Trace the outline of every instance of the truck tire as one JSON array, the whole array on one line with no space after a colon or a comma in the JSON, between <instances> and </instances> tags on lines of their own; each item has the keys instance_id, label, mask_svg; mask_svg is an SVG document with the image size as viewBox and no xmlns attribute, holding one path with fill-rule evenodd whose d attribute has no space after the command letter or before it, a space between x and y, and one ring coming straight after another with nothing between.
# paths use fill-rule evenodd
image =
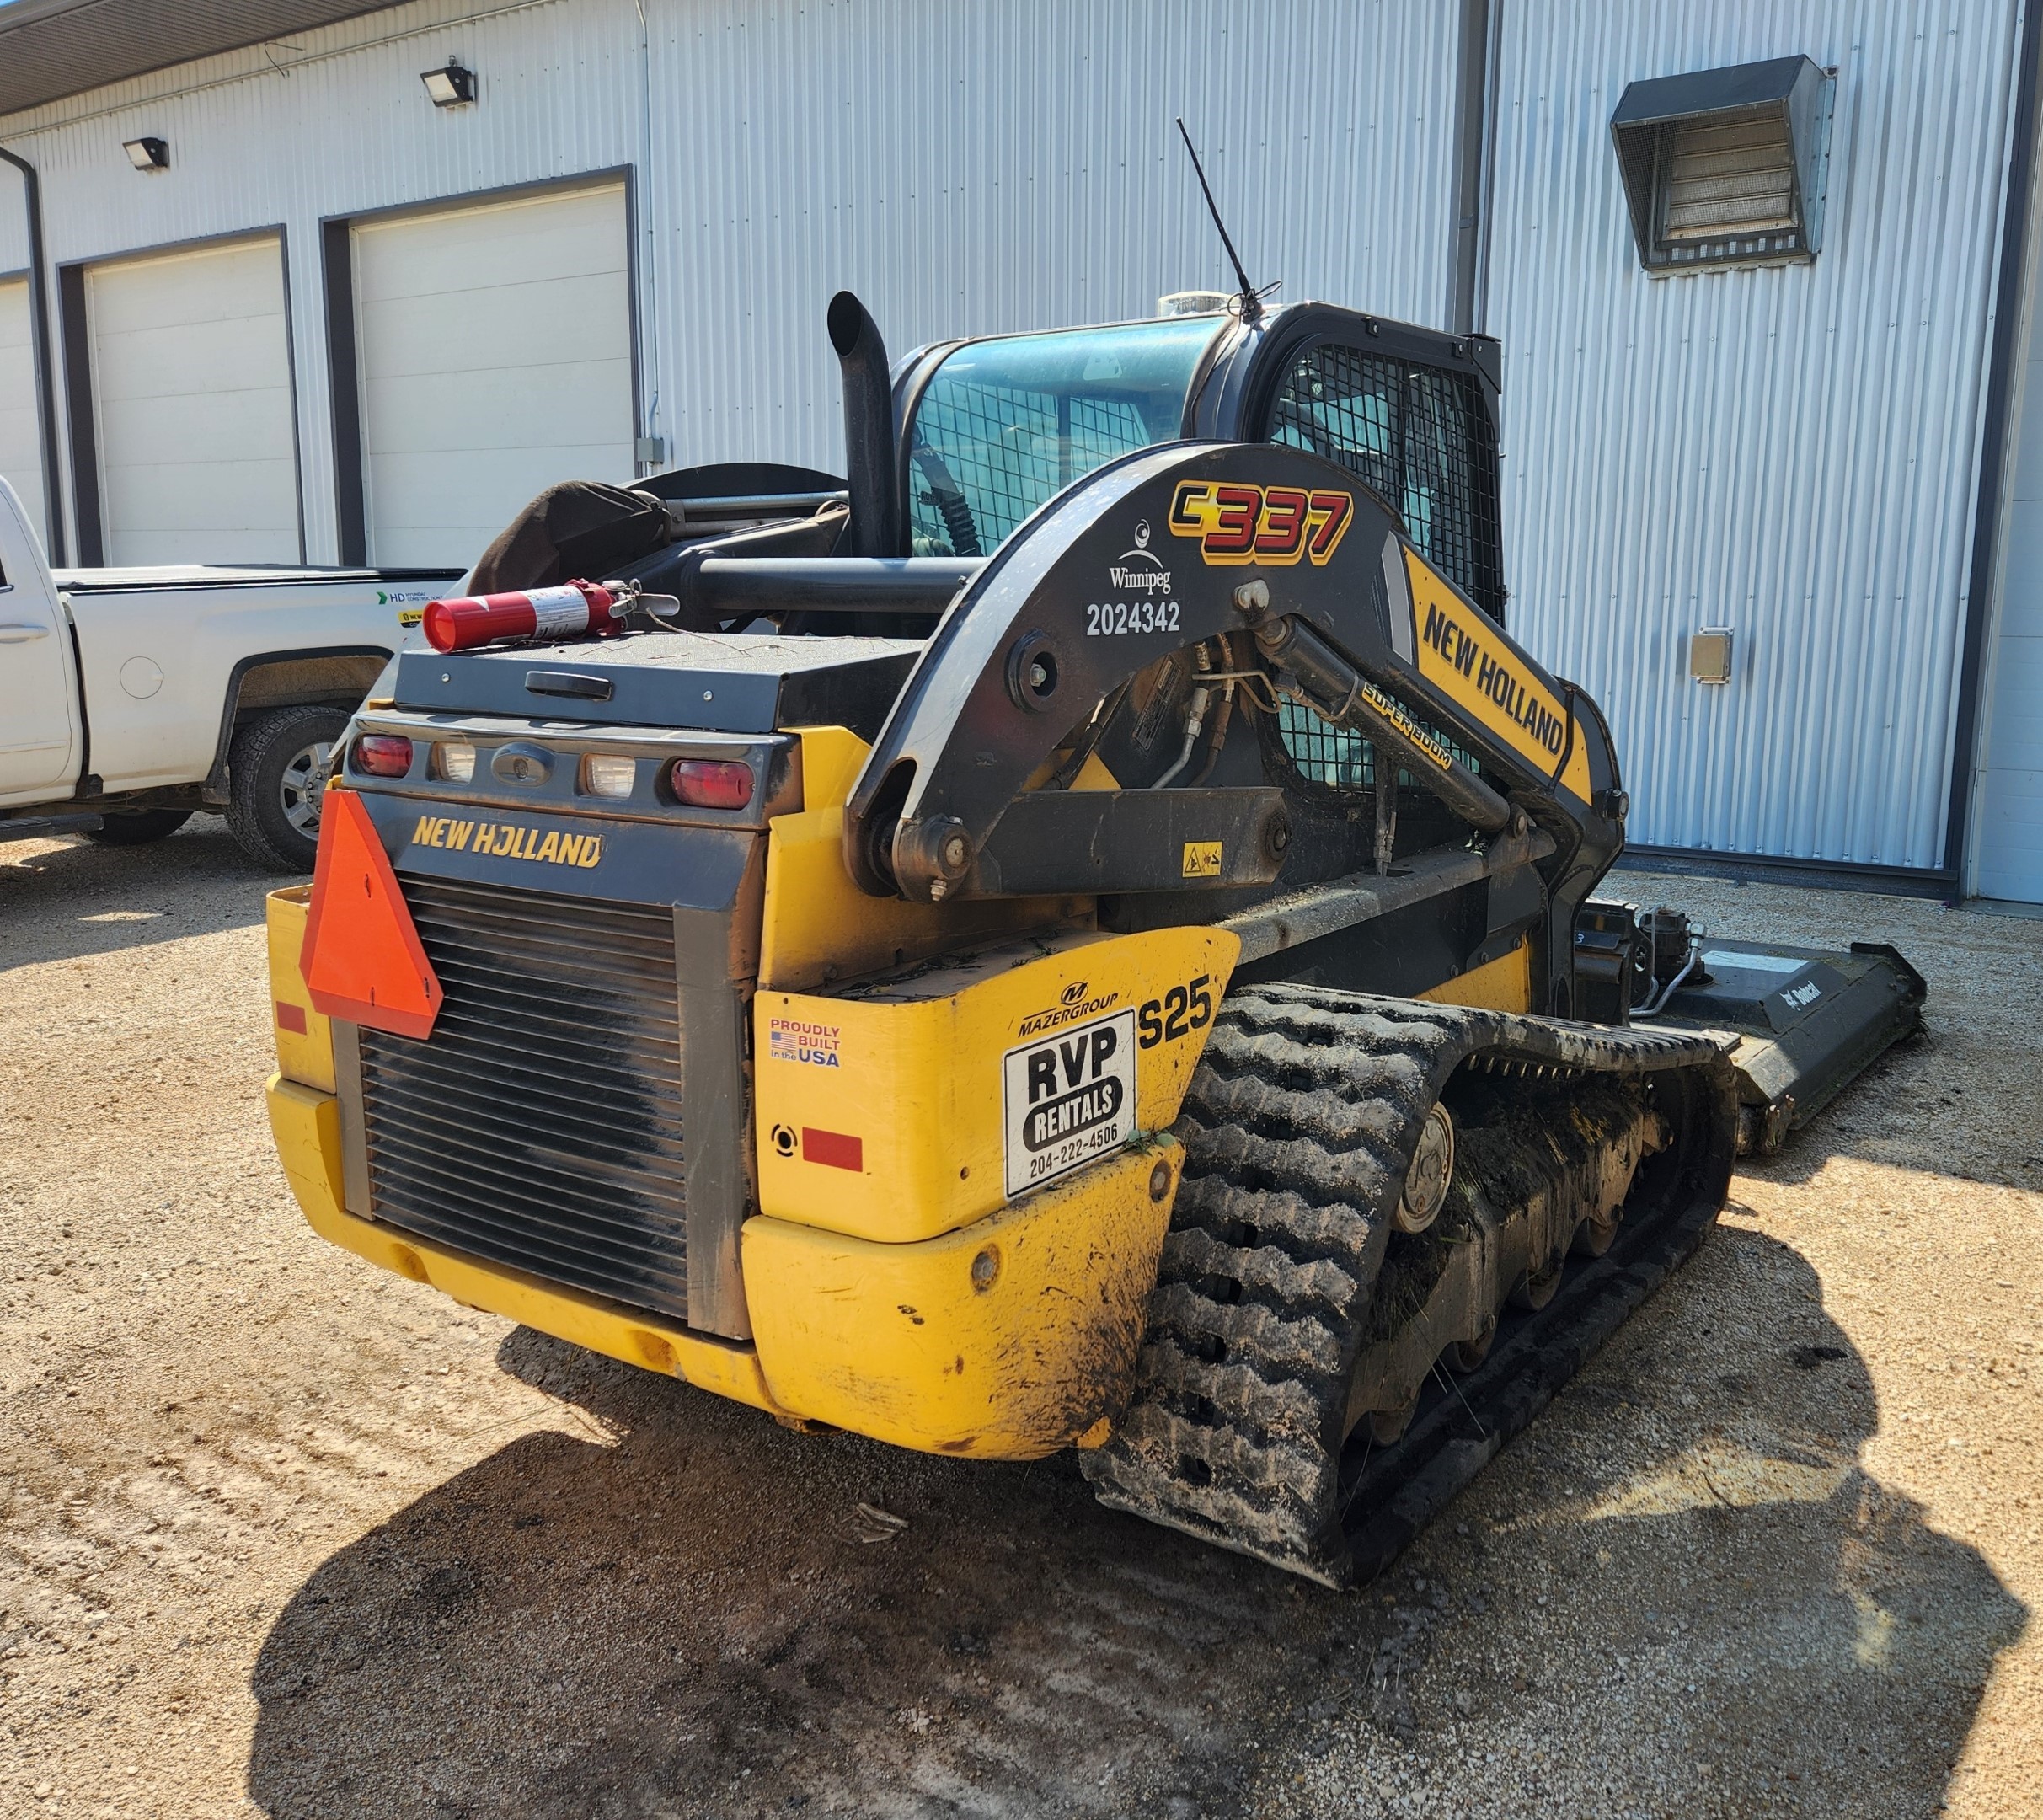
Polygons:
<instances>
[{"instance_id":1,"label":"truck tire","mask_svg":"<svg viewBox=\"0 0 2043 1820\"><path fill-rule=\"evenodd\" d=\"M274 709L252 720L237 731L229 752L229 805L226 816L231 832L246 854L266 870L303 875L313 870L317 848L321 800L329 755L349 717L343 710L315 704Z\"/></svg>"},{"instance_id":2,"label":"truck tire","mask_svg":"<svg viewBox=\"0 0 2043 1820\"><path fill-rule=\"evenodd\" d=\"M165 838L182 827L193 811L185 810L161 809L105 812L100 829L88 832L86 838L99 843L119 847L137 846Z\"/></svg>"}]
</instances>

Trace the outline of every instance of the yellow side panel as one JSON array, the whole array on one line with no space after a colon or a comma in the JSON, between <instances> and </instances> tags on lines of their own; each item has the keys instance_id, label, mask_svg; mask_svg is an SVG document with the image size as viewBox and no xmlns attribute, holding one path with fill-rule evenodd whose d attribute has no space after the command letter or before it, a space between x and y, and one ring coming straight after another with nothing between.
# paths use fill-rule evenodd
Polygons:
<instances>
[{"instance_id":1,"label":"yellow side panel","mask_svg":"<svg viewBox=\"0 0 2043 1820\"><path fill-rule=\"evenodd\" d=\"M885 1243L922 1240L981 1218L1054 1169L1074 1166L1082 1155L1059 1143L1030 1154L1011 1135L1006 1095L1046 1043L1066 1042L1072 1053L1043 1063L1069 1068L1072 1089L1087 1079L1086 1041L1112 1025L1115 1068L1133 1057L1134 1130L1157 1132L1174 1121L1239 951L1238 937L1217 928L1190 926L1117 937L1082 931L992 947L889 983L856 986L834 995L761 991L753 998L755 1121L760 1210L769 1216Z\"/></svg>"},{"instance_id":2,"label":"yellow side panel","mask_svg":"<svg viewBox=\"0 0 2043 1820\"><path fill-rule=\"evenodd\" d=\"M912 1448L983 1458L1030 1459L1076 1442L1126 1405L1183 1155L1174 1140L1164 1138L1104 1159L980 1223L919 1245L872 1244L762 1216L744 1225L741 1255L761 1366L774 1399L793 1413Z\"/></svg>"},{"instance_id":3,"label":"yellow side panel","mask_svg":"<svg viewBox=\"0 0 2043 1820\"><path fill-rule=\"evenodd\" d=\"M330 1094L336 1090L329 1020L313 1009L300 970L299 962L312 889L310 886L282 888L267 895L265 914L272 1025L279 1067L285 1078ZM290 1027L293 1021L303 1022L302 1031Z\"/></svg>"},{"instance_id":4,"label":"yellow side panel","mask_svg":"<svg viewBox=\"0 0 2043 1820\"><path fill-rule=\"evenodd\" d=\"M1088 921L1094 907L1091 897L969 901L939 906L870 897L858 888L844 868L842 852L842 806L870 748L842 727L801 729L805 809L771 822L760 961L761 988L804 990L927 958L960 945L999 934Z\"/></svg>"},{"instance_id":5,"label":"yellow side panel","mask_svg":"<svg viewBox=\"0 0 2043 1820\"><path fill-rule=\"evenodd\" d=\"M1471 718L1549 774L1568 753L1559 783L1586 803L1591 793L1585 731L1570 715L1563 702L1541 682L1513 645L1411 550L1404 552L1412 591L1419 670L1426 681L1460 706Z\"/></svg>"},{"instance_id":6,"label":"yellow side panel","mask_svg":"<svg viewBox=\"0 0 2043 1820\"><path fill-rule=\"evenodd\" d=\"M1523 941L1509 953L1434 988L1414 995L1423 1000L1514 1013L1527 1013L1532 1009L1530 943Z\"/></svg>"},{"instance_id":7,"label":"yellow side panel","mask_svg":"<svg viewBox=\"0 0 2043 1820\"><path fill-rule=\"evenodd\" d=\"M436 1288L463 1304L484 1310L623 1362L664 1373L779 1416L785 1414L769 1394L753 1348L709 1339L655 1316L634 1313L502 1267L487 1266L344 1211L338 1100L277 1075L269 1079L268 1105L276 1148L291 1188L308 1223L320 1236L387 1270Z\"/></svg>"}]
</instances>

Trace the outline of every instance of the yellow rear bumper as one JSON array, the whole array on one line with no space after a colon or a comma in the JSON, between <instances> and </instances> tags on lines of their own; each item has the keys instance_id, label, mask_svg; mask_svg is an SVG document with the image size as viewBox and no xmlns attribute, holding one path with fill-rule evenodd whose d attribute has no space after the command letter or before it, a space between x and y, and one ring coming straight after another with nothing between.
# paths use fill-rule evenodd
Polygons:
<instances>
[{"instance_id":1,"label":"yellow rear bumper","mask_svg":"<svg viewBox=\"0 0 2043 1820\"><path fill-rule=\"evenodd\" d=\"M319 1235L388 1271L436 1287L465 1305L483 1309L623 1362L671 1375L781 1416L790 1414L772 1396L753 1348L706 1337L681 1326L447 1250L344 1211L339 1106L334 1097L278 1076L268 1081L268 1106L278 1153L291 1188L309 1223Z\"/></svg>"},{"instance_id":2,"label":"yellow rear bumper","mask_svg":"<svg viewBox=\"0 0 2043 1820\"><path fill-rule=\"evenodd\" d=\"M435 1245L345 1210L337 1099L277 1074L268 1082L268 1108L280 1159L307 1220L321 1236L390 1271L436 1288L457 1300L633 1365L666 1373L782 1417L813 1420L916 1449L982 1458L1032 1459L1080 1441L1097 1441L1130 1382L1183 1154L1170 1138L1117 1154L983 1221L924 1242L880 1244L762 1216L745 1226L742 1253L757 1342L731 1343Z\"/></svg>"}]
</instances>

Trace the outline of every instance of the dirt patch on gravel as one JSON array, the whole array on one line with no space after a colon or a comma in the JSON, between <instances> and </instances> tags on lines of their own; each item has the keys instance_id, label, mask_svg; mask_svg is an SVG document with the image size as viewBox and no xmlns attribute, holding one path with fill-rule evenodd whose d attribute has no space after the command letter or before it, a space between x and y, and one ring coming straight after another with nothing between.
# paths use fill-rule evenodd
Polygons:
<instances>
[{"instance_id":1,"label":"dirt patch on gravel","mask_svg":"<svg viewBox=\"0 0 2043 1820\"><path fill-rule=\"evenodd\" d=\"M1626 893L1685 904L1723 933L1817 941L1891 938L1931 977L1932 1030L1766 1166L1741 1172L1721 1232L1379 1586L1339 1598L1094 1506L1069 1462L981 1467L786 1432L751 1411L511 1328L327 1248L304 1228L273 1164L259 1089L270 1065L258 877L204 818L158 848L119 853L61 842L0 847L0 1813L338 1816L1518 1814L2030 1814L2043 1769L2043 1662L2028 1614L2043 1592L2037 1348L2043 1346L2043 1141L2033 1081L2043 929L1889 899L1625 877ZM891 1541L861 1542L861 1502L907 1519Z\"/></svg>"}]
</instances>

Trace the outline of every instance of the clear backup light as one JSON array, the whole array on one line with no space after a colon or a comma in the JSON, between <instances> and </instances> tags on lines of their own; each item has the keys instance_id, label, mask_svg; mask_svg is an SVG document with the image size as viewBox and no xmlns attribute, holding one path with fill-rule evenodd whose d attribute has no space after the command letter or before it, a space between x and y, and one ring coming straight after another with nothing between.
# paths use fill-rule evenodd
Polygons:
<instances>
[{"instance_id":1,"label":"clear backup light","mask_svg":"<svg viewBox=\"0 0 2043 1820\"><path fill-rule=\"evenodd\" d=\"M435 746L433 765L435 774L444 780L466 784L473 780L477 762L477 748L472 744L461 741L442 741Z\"/></svg>"},{"instance_id":2,"label":"clear backup light","mask_svg":"<svg viewBox=\"0 0 2043 1820\"><path fill-rule=\"evenodd\" d=\"M413 743L409 738L400 736L364 734L356 741L353 749L354 768L360 773L373 776L401 778L408 774L412 762Z\"/></svg>"},{"instance_id":3,"label":"clear backup light","mask_svg":"<svg viewBox=\"0 0 2043 1820\"><path fill-rule=\"evenodd\" d=\"M586 794L612 799L628 799L635 788L637 761L631 757L611 755L592 754L584 758L582 768L582 788Z\"/></svg>"}]
</instances>

